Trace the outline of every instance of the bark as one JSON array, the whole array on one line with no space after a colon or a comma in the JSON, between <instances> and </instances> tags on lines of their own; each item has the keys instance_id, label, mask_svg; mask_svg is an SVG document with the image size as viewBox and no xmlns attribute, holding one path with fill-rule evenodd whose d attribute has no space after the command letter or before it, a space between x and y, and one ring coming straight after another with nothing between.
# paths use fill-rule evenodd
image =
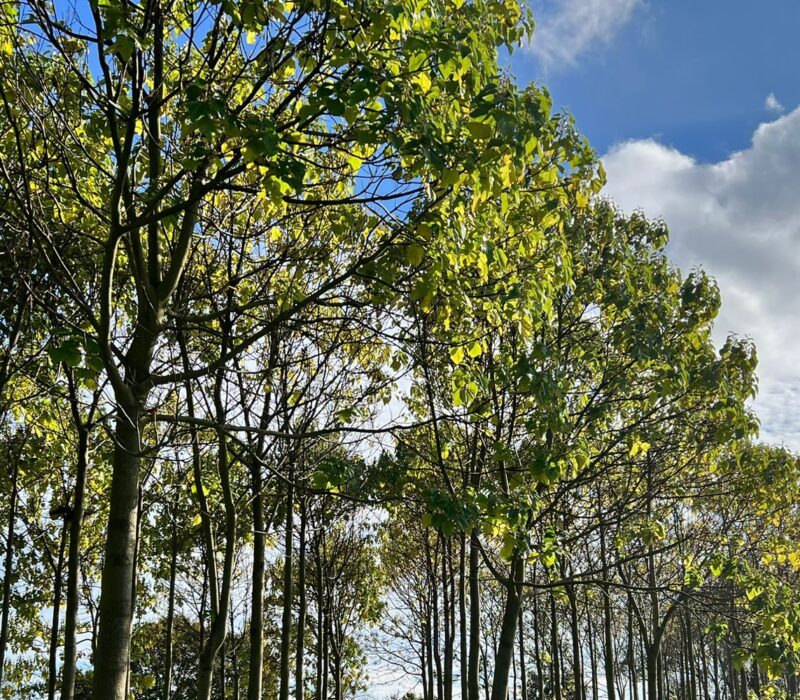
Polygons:
<instances>
[{"instance_id":1,"label":"bark","mask_svg":"<svg viewBox=\"0 0 800 700\"><path fill-rule=\"evenodd\" d=\"M587 607L587 637L589 649L590 665L590 673L592 692L592 700L599 700L598 670L596 646L591 610Z\"/></svg>"},{"instance_id":2,"label":"bark","mask_svg":"<svg viewBox=\"0 0 800 700\"><path fill-rule=\"evenodd\" d=\"M477 528L473 528L470 537L469 577L469 612L470 616L469 643L468 696L469 700L480 700L480 677L479 673L480 661L480 597L479 574L479 535Z\"/></svg>"},{"instance_id":3,"label":"bark","mask_svg":"<svg viewBox=\"0 0 800 700\"><path fill-rule=\"evenodd\" d=\"M168 609L166 623L165 656L165 668L163 694L163 700L170 700L172 680L173 652L173 639L176 581L178 545L176 515L173 512L171 528L171 550L169 576Z\"/></svg>"},{"instance_id":4,"label":"bark","mask_svg":"<svg viewBox=\"0 0 800 700\"><path fill-rule=\"evenodd\" d=\"M575 588L571 585L566 588L568 596L570 611L571 636L573 659L573 677L575 689L575 700L585 700L585 693L579 631L577 603Z\"/></svg>"},{"instance_id":5,"label":"bark","mask_svg":"<svg viewBox=\"0 0 800 700\"><path fill-rule=\"evenodd\" d=\"M248 672L248 700L261 700L262 696L264 656L264 597L265 577L266 523L264 515L264 484L261 467L261 460L264 456L265 434L261 432L256 442L255 453L250 460L250 478L252 499L253 549L250 632L250 662ZM270 340L270 351L266 376L267 386L271 388L272 376L277 359L278 343L274 334ZM272 399L272 389L265 390L264 403L259 426L263 431L269 424ZM245 417L249 425L249 413L245 409Z\"/></svg>"},{"instance_id":6,"label":"bark","mask_svg":"<svg viewBox=\"0 0 800 700\"><path fill-rule=\"evenodd\" d=\"M283 585L283 595L280 652L280 677L279 700L289 700L290 662L293 592L293 561L294 497L293 480L294 476L293 469L289 469L286 497L285 535L284 550Z\"/></svg>"},{"instance_id":7,"label":"bark","mask_svg":"<svg viewBox=\"0 0 800 700\"><path fill-rule=\"evenodd\" d=\"M555 596L550 595L551 639L551 672L553 697L557 700L562 700L561 674L560 671L560 648L558 635L558 631Z\"/></svg>"},{"instance_id":8,"label":"bark","mask_svg":"<svg viewBox=\"0 0 800 700\"><path fill-rule=\"evenodd\" d=\"M615 685L613 635L612 630L612 616L610 588L608 584L609 576L609 569L607 561L605 530L604 524L601 518L600 539L600 553L603 579L604 583L601 589L603 608L603 644L606 690L607 700L616 700ZM631 673L635 675L631 658L630 669ZM632 628L629 624L629 634L632 634Z\"/></svg>"},{"instance_id":9,"label":"bark","mask_svg":"<svg viewBox=\"0 0 800 700\"><path fill-rule=\"evenodd\" d=\"M461 689L461 699L465 700L469 697L468 688L468 648L466 598L466 534L462 532L460 539L459 562L459 581L458 596L459 616L460 656L459 665Z\"/></svg>"},{"instance_id":10,"label":"bark","mask_svg":"<svg viewBox=\"0 0 800 700\"><path fill-rule=\"evenodd\" d=\"M305 570L306 530L307 521L306 512L306 501L303 497L300 502L300 522L298 564L298 614L295 671L295 700L304 700L304 663L306 616L306 585Z\"/></svg>"},{"instance_id":11,"label":"bark","mask_svg":"<svg viewBox=\"0 0 800 700\"><path fill-rule=\"evenodd\" d=\"M494 670L494 674L492 686L491 700L506 700L510 670L515 648L516 628L522 601L522 584L524 569L524 558L520 553L515 553L511 563L510 579L506 583L506 598Z\"/></svg>"},{"instance_id":12,"label":"bark","mask_svg":"<svg viewBox=\"0 0 800 700\"><path fill-rule=\"evenodd\" d=\"M524 638L524 619L523 610L520 608L519 619L519 657L521 680L521 700L528 700L526 664Z\"/></svg>"},{"instance_id":13,"label":"bark","mask_svg":"<svg viewBox=\"0 0 800 700\"><path fill-rule=\"evenodd\" d=\"M138 400L118 403L109 505L109 510L99 610L99 626L92 696L109 700L125 700L130 660L131 631L134 601L133 593L139 493L140 453L140 424L143 413L143 396ZM139 357L137 364L141 367L149 367L149 350L146 359Z\"/></svg>"},{"instance_id":14,"label":"bark","mask_svg":"<svg viewBox=\"0 0 800 700\"><path fill-rule=\"evenodd\" d=\"M67 522L64 522L62 529L59 551L54 573L55 578L54 583L53 605L49 651L48 676L48 700L54 700L58 683L57 656L60 626L60 614L62 595L62 577L65 555Z\"/></svg>"},{"instance_id":15,"label":"bark","mask_svg":"<svg viewBox=\"0 0 800 700\"><path fill-rule=\"evenodd\" d=\"M453 649L454 629L452 615L452 609L453 603L451 586L452 580L448 563L450 559L450 550L449 541L442 537L442 577L444 636L444 700L452 700L453 680Z\"/></svg>"},{"instance_id":16,"label":"bark","mask_svg":"<svg viewBox=\"0 0 800 700\"><path fill-rule=\"evenodd\" d=\"M222 577L219 587L219 597L216 608L212 605L212 619L208 639L199 658L198 683L198 700L210 700L212 690L213 672L215 660L227 637L228 614L231 598L235 557L235 549L237 521L236 506L234 502L230 480L230 468L226 434L221 428L217 430L218 452L217 466L222 494L225 523L225 547ZM221 370L217 375L214 391L214 400L217 424L224 424L225 413L221 394L223 377ZM226 346L223 341L223 351Z\"/></svg>"},{"instance_id":17,"label":"bark","mask_svg":"<svg viewBox=\"0 0 800 700\"><path fill-rule=\"evenodd\" d=\"M248 673L248 700L262 700L264 638L264 588L265 566L265 528L263 499L262 492L263 488L260 465L253 459L251 467L253 547L250 636L250 663Z\"/></svg>"},{"instance_id":18,"label":"bark","mask_svg":"<svg viewBox=\"0 0 800 700\"><path fill-rule=\"evenodd\" d=\"M18 493L18 465L16 459L12 465L11 482L11 490L8 515L8 523L5 546L3 585L3 595L2 612L0 616L0 684L2 684L4 665L8 635L8 624L10 609L10 598L11 594L15 536L14 527L16 520L16 513Z\"/></svg>"},{"instance_id":19,"label":"bark","mask_svg":"<svg viewBox=\"0 0 800 700\"><path fill-rule=\"evenodd\" d=\"M84 500L86 484L86 474L88 463L88 433L86 429L78 428L78 437L76 475L69 533L69 547L67 561L67 582L64 636L64 656L62 672L61 700L73 700L77 667L77 633L80 585L80 543L82 524L84 513Z\"/></svg>"}]
</instances>

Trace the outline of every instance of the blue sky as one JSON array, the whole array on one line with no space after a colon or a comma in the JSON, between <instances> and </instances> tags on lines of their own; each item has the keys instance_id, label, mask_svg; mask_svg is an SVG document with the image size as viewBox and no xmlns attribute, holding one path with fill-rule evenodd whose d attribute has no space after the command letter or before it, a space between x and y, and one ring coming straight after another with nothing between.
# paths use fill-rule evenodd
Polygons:
<instances>
[{"instance_id":1,"label":"blue sky","mask_svg":"<svg viewBox=\"0 0 800 700\"><path fill-rule=\"evenodd\" d=\"M715 333L720 344L731 331L754 339L759 353L760 392L754 406L761 420L763 438L800 450L800 254L800 35L800 1L791 0L532 0L537 29L532 45L515 52L506 62L521 84L539 80L549 87L557 108L569 111L602 158L608 173L607 194L625 211L640 209L667 222L671 231L670 256L684 271L701 266L717 278L724 302Z\"/></svg>"},{"instance_id":2,"label":"blue sky","mask_svg":"<svg viewBox=\"0 0 800 700\"><path fill-rule=\"evenodd\" d=\"M654 137L702 160L724 158L729 152L746 147L756 126L770 115L764 103L771 92L786 107L800 104L800 3L795 0L639 0L532 0L539 31L530 50L516 51L510 65L521 83L541 79L553 93L555 103L574 114L580 126L601 153L623 139ZM538 44L554 42L556 46L539 48ZM591 39L584 38L593 29Z\"/></svg>"}]
</instances>

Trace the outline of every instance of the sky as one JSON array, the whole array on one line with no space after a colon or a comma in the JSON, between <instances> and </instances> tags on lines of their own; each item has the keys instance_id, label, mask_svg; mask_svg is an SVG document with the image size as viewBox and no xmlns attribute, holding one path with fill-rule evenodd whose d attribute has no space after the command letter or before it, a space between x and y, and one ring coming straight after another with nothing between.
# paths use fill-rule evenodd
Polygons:
<instances>
[{"instance_id":1,"label":"sky","mask_svg":"<svg viewBox=\"0 0 800 700\"><path fill-rule=\"evenodd\" d=\"M754 407L761 420L763 439L800 449L800 313L797 308L800 286L800 41L800 2L796 0L601 0L532 0L536 30L531 44L514 52L506 61L520 84L539 81L550 89L557 109L571 113L604 162L609 181L605 192L624 212L640 209L652 217L665 219L671 232L669 255L685 271L701 266L718 280L724 304L715 331L720 344L731 331L752 338L758 347L760 388Z\"/></svg>"}]
</instances>

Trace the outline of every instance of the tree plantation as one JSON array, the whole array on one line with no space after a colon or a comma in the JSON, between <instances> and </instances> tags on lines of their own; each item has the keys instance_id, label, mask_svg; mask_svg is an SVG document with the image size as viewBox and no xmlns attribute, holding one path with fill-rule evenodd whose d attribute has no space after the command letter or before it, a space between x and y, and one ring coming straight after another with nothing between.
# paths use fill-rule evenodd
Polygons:
<instances>
[{"instance_id":1,"label":"tree plantation","mask_svg":"<svg viewBox=\"0 0 800 700\"><path fill-rule=\"evenodd\" d=\"M789 450L761 443L749 402L757 391L755 349L746 338L730 336L720 349L711 336L721 297L704 271L681 272L666 257L667 230L641 213L626 217L602 197L603 168L569 117L554 112L545 87L520 87L497 62L533 31L533 19L517 0L7 0L0 7L0 697L103 700L345 700L361 697L425 700L735 700L796 697L800 670L800 462Z\"/></svg>"}]
</instances>

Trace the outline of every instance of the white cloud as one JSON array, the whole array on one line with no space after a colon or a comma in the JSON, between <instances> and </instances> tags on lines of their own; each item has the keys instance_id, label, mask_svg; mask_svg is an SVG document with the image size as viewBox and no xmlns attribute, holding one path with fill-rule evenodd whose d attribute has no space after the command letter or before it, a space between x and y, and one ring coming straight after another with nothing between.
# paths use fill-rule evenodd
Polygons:
<instances>
[{"instance_id":1,"label":"white cloud","mask_svg":"<svg viewBox=\"0 0 800 700\"><path fill-rule=\"evenodd\" d=\"M780 114L784 112L784 107L774 94L775 93L770 93L765 101L765 107L768 111Z\"/></svg>"},{"instance_id":2,"label":"white cloud","mask_svg":"<svg viewBox=\"0 0 800 700\"><path fill-rule=\"evenodd\" d=\"M596 44L610 41L619 29L630 20L641 0L541 0L533 3L536 27L530 49L543 63L547 68L574 64L580 55Z\"/></svg>"},{"instance_id":3,"label":"white cloud","mask_svg":"<svg viewBox=\"0 0 800 700\"><path fill-rule=\"evenodd\" d=\"M732 331L754 338L759 352L760 395L754 405L762 420L763 436L800 449L800 294L800 108L761 126L755 132L750 147L717 163L705 164L653 140L631 141L614 147L603 159L608 175L607 193L625 212L640 208L652 217L662 217L671 229L670 255L684 270L701 265L718 279L723 297L723 308L716 327L719 340Z\"/></svg>"}]
</instances>

